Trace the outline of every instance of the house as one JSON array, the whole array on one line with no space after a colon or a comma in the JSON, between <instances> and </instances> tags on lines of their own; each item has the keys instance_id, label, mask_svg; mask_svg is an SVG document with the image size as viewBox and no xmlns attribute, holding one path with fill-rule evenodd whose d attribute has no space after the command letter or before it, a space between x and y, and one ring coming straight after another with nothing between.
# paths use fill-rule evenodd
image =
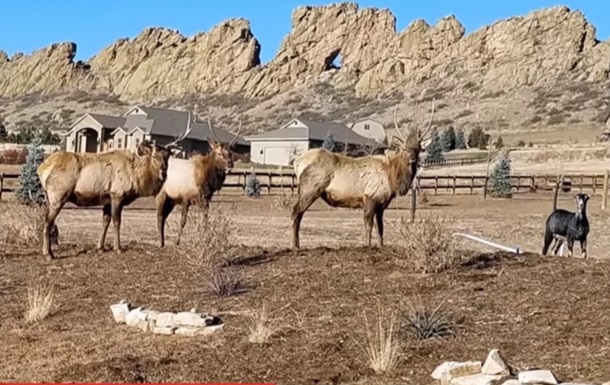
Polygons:
<instances>
[{"instance_id":1,"label":"house","mask_svg":"<svg viewBox=\"0 0 610 385\"><path fill-rule=\"evenodd\" d=\"M293 158L307 150L313 148L321 147L326 136L330 133L342 149L347 141L348 150L368 148L374 150L382 147L379 143L358 134L344 124L331 122L320 122L303 119L293 119L279 129L257 135L249 136L244 138L251 143L250 161L254 163L286 166L290 165Z\"/></svg>"},{"instance_id":2,"label":"house","mask_svg":"<svg viewBox=\"0 0 610 385\"><path fill-rule=\"evenodd\" d=\"M387 139L386 132L382 124L378 122L371 119L367 119L365 120L353 123L350 126L354 132L360 135L374 140L380 143L385 143Z\"/></svg>"},{"instance_id":3,"label":"house","mask_svg":"<svg viewBox=\"0 0 610 385\"><path fill-rule=\"evenodd\" d=\"M88 113L77 120L72 124L66 134L66 150L73 152L86 152L93 153L107 151L114 149L126 149L135 150L143 140L154 140L159 144L168 144L177 138L181 133L185 132L188 121L188 112L184 111L161 108L141 106L134 106L121 116L116 116ZM208 139L217 140L206 123L193 115L192 122L193 130L181 144L187 155L195 152L208 153L210 148ZM236 136L219 127L214 126L214 132L222 143L228 143ZM240 155L248 155L250 150L250 144L240 137L235 144L235 151Z\"/></svg>"}]
</instances>

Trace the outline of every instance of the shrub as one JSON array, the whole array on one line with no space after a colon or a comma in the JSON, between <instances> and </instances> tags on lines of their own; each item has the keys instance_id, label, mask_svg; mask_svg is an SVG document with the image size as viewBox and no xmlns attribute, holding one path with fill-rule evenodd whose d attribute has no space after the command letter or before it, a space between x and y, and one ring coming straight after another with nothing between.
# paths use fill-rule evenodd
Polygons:
<instances>
[{"instance_id":1,"label":"shrub","mask_svg":"<svg viewBox=\"0 0 610 385\"><path fill-rule=\"evenodd\" d=\"M2 118L0 118L0 142L6 142L8 135L8 133L4 124Z\"/></svg>"},{"instance_id":2,"label":"shrub","mask_svg":"<svg viewBox=\"0 0 610 385\"><path fill-rule=\"evenodd\" d=\"M274 200L272 205L274 209L277 209L283 211L291 211L293 205L291 196L283 193L280 195L275 196Z\"/></svg>"},{"instance_id":3,"label":"shrub","mask_svg":"<svg viewBox=\"0 0 610 385\"><path fill-rule=\"evenodd\" d=\"M518 141L517 146L520 147L525 147L526 144L524 140L523 141L522 139Z\"/></svg>"},{"instance_id":4,"label":"shrub","mask_svg":"<svg viewBox=\"0 0 610 385\"><path fill-rule=\"evenodd\" d=\"M456 242L452 235L451 226L454 222L453 218L433 215L423 219L419 222L412 222L405 217L401 218L401 222L399 226L400 241L405 249L405 254L415 265L417 269L426 273L437 273L452 268L461 262L461 256L457 253L456 246Z\"/></svg>"},{"instance_id":5,"label":"shrub","mask_svg":"<svg viewBox=\"0 0 610 385\"><path fill-rule=\"evenodd\" d=\"M487 148L488 141L490 136L483 131L480 127L475 127L470 133L468 137L468 146L471 148L477 148L483 150Z\"/></svg>"},{"instance_id":6,"label":"shrub","mask_svg":"<svg viewBox=\"0 0 610 385\"><path fill-rule=\"evenodd\" d=\"M246 180L245 193L247 197L259 197L260 195L261 190L260 181L253 170L252 170L250 175L248 176Z\"/></svg>"},{"instance_id":7,"label":"shrub","mask_svg":"<svg viewBox=\"0 0 610 385\"><path fill-rule=\"evenodd\" d=\"M2 159L0 163L9 164L25 164L28 153L27 148L23 148L19 150L15 149L10 149L3 152Z\"/></svg>"},{"instance_id":8,"label":"shrub","mask_svg":"<svg viewBox=\"0 0 610 385\"><path fill-rule=\"evenodd\" d=\"M503 140L501 136L500 135L494 144L495 147L499 149L499 148L503 148L504 146Z\"/></svg>"},{"instance_id":9,"label":"shrub","mask_svg":"<svg viewBox=\"0 0 610 385\"><path fill-rule=\"evenodd\" d=\"M492 173L490 176L490 185L489 189L491 197L508 198L512 198L510 173L511 171L511 163L508 151L504 151L500 158L496 164Z\"/></svg>"},{"instance_id":10,"label":"shrub","mask_svg":"<svg viewBox=\"0 0 610 385\"><path fill-rule=\"evenodd\" d=\"M44 208L34 205L30 206L12 203L2 203L0 206L0 217L3 219L0 222L0 244L7 245L24 246L36 244L40 241L42 232L44 215Z\"/></svg>"}]
</instances>

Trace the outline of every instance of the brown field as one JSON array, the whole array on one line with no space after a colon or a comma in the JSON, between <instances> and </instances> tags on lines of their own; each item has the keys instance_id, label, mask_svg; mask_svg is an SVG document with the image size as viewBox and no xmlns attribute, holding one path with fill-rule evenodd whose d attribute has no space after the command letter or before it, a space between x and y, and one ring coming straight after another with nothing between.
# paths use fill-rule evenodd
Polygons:
<instances>
[{"instance_id":1,"label":"brown field","mask_svg":"<svg viewBox=\"0 0 610 385\"><path fill-rule=\"evenodd\" d=\"M226 193L215 198L214 204L232 211L238 246L231 269L241 272L249 289L244 294L222 299L202 290L207 283L191 276L174 243L178 211L174 211L168 237L169 247L161 252L156 246L155 214L149 198L137 202L124 212L122 237L125 253L92 251L101 225L100 209L65 209L57 219L60 231L59 260L46 264L37 247L7 247L0 251L0 327L1 339L0 381L116 381L120 382L183 381L261 381L288 384L432 384L429 373L444 360L484 359L488 349L499 348L515 368L547 367L564 380L599 382L610 380L609 349L610 266L606 258L610 240L606 232L609 211L601 211L597 195L590 200L589 213L592 229L589 239L589 260L579 259L579 247L575 246L576 258L542 257L536 254L541 247L544 221L552 203L550 194L520 194L509 200L483 200L481 196L434 196L418 211L420 219L439 212L458 218L453 229L522 248L526 253L515 258L466 241L460 245L466 262L446 272L425 275L417 271L399 246L399 218L408 214L409 198L397 199L386 213L387 247L383 250L363 248L362 214L358 211L330 209L318 201L305 216L302 227L302 253L289 252L289 213L274 207L275 196L249 199ZM378 302L387 317L389 311L403 312L416 295L432 306L444 299L459 327L454 338L418 341L399 330L402 358L391 373L376 375L368 366L363 348L367 343L364 313L370 323L375 322ZM211 336L189 337L150 335L114 322L108 306L124 298L149 308L177 311L195 308L224 316L225 329ZM43 277L55 286L56 311L39 323L27 324L24 320L27 288L34 277ZM281 327L266 345L248 343L249 319L243 313L263 307L275 312ZM572 207L567 193L558 205Z\"/></svg>"}]
</instances>

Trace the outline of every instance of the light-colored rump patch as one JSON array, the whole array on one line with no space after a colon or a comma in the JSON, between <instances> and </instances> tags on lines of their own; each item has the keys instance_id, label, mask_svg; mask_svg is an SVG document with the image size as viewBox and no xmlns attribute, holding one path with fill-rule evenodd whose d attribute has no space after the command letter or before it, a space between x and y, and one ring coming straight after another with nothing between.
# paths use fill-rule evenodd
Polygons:
<instances>
[{"instance_id":1,"label":"light-colored rump patch","mask_svg":"<svg viewBox=\"0 0 610 385\"><path fill-rule=\"evenodd\" d=\"M197 189L194 178L194 164L188 159L172 158L169 159L167 178L163 188L165 192L169 197L174 198L181 195L185 195Z\"/></svg>"}]
</instances>

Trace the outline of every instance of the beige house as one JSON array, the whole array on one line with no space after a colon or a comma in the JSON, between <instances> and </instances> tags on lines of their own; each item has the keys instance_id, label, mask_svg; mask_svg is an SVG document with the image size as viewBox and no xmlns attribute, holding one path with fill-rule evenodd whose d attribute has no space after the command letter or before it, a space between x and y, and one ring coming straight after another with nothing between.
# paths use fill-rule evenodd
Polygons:
<instances>
[{"instance_id":1,"label":"beige house","mask_svg":"<svg viewBox=\"0 0 610 385\"><path fill-rule=\"evenodd\" d=\"M144 140L154 140L160 144L167 144L184 132L188 123L188 112L161 108L141 106L134 106L121 116L115 116L89 113L76 120L66 133L66 150L73 152L88 152L92 153L101 152L117 149L128 149L133 150ZM195 152L208 153L210 147L207 139L216 140L206 123L202 122L200 117L192 120L193 129L189 135L181 144L187 154ZM214 126L214 132L222 143L229 143L235 136L220 127ZM240 154L249 154L249 143L240 137L235 144L235 151Z\"/></svg>"},{"instance_id":2,"label":"beige house","mask_svg":"<svg viewBox=\"0 0 610 385\"><path fill-rule=\"evenodd\" d=\"M357 122L350 125L355 132L360 135L367 138L372 139L380 143L385 143L387 139L386 132L382 124L378 122L371 119L367 119L362 121Z\"/></svg>"},{"instance_id":3,"label":"beige house","mask_svg":"<svg viewBox=\"0 0 610 385\"><path fill-rule=\"evenodd\" d=\"M368 146L375 149L380 146L372 140L356 133L344 124L331 122L320 122L302 119L293 119L279 129L257 135L244 137L250 144L250 161L254 163L263 164L288 166L294 158L309 149L321 147L324 140L329 133L333 136L338 145L342 149L347 141L348 149L361 148Z\"/></svg>"}]
</instances>

